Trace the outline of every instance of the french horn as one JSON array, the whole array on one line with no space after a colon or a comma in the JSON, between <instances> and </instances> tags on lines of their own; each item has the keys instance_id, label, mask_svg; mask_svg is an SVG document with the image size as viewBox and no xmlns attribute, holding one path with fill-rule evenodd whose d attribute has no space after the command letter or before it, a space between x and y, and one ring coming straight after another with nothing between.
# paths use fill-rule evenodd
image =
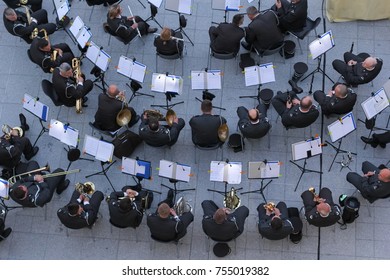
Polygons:
<instances>
[{"instance_id":1,"label":"french horn","mask_svg":"<svg viewBox=\"0 0 390 280\"><path fill-rule=\"evenodd\" d=\"M175 205L174 204L174 209L177 215L179 216L183 215L183 214L188 212L192 212L192 207L187 200L184 199L184 197L180 197L177 201Z\"/></svg>"},{"instance_id":2,"label":"french horn","mask_svg":"<svg viewBox=\"0 0 390 280\"><path fill-rule=\"evenodd\" d=\"M237 193L236 189L233 186L231 189L226 195L223 202L224 206L229 209L234 210L240 206L241 200L238 196Z\"/></svg>"},{"instance_id":3,"label":"french horn","mask_svg":"<svg viewBox=\"0 0 390 280\"><path fill-rule=\"evenodd\" d=\"M229 134L229 129L227 124L225 123L223 124L221 124L218 129L218 137L221 142L225 142L228 138Z\"/></svg>"},{"instance_id":4,"label":"french horn","mask_svg":"<svg viewBox=\"0 0 390 280\"><path fill-rule=\"evenodd\" d=\"M132 115L130 109L128 108L128 104L126 101L126 97L123 95L118 95L114 98L121 101L122 101L122 108L118 113L116 117L116 123L121 127L125 126L126 125L131 121Z\"/></svg>"},{"instance_id":5,"label":"french horn","mask_svg":"<svg viewBox=\"0 0 390 280\"><path fill-rule=\"evenodd\" d=\"M95 184L92 182L85 182L84 184L82 183L77 183L75 187L76 191L77 191L82 195L89 197L95 192Z\"/></svg>"}]
</instances>

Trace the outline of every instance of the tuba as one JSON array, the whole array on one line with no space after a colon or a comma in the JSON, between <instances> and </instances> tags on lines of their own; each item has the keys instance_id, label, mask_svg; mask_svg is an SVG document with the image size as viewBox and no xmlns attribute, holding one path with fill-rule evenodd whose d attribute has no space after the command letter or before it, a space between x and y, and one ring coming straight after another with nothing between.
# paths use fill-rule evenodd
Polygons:
<instances>
[{"instance_id":1,"label":"tuba","mask_svg":"<svg viewBox=\"0 0 390 280\"><path fill-rule=\"evenodd\" d=\"M95 184L91 182L85 182L84 184L82 183L77 183L75 187L76 190L82 195L87 196L85 197L90 197L95 191Z\"/></svg>"},{"instance_id":2,"label":"tuba","mask_svg":"<svg viewBox=\"0 0 390 280\"><path fill-rule=\"evenodd\" d=\"M183 214L188 212L192 212L192 207L188 202L188 201L183 198L185 197L180 197L177 201L175 205L174 204L174 209L177 215L179 216L183 215Z\"/></svg>"},{"instance_id":3,"label":"tuba","mask_svg":"<svg viewBox=\"0 0 390 280\"><path fill-rule=\"evenodd\" d=\"M219 127L218 128L218 137L221 142L225 142L228 139L229 135L229 129L227 124L222 122L222 118L220 115L220 119L221 123Z\"/></svg>"},{"instance_id":4,"label":"tuba","mask_svg":"<svg viewBox=\"0 0 390 280\"><path fill-rule=\"evenodd\" d=\"M80 77L82 73L81 74L80 63L80 59L76 58L73 58L72 61L72 65L73 75L76 80ZM78 98L80 99L76 99L76 113L78 114L82 114L82 98Z\"/></svg>"},{"instance_id":5,"label":"tuba","mask_svg":"<svg viewBox=\"0 0 390 280\"><path fill-rule=\"evenodd\" d=\"M233 186L230 191L227 193L226 194L223 203L225 207L230 209L233 210L234 210L240 206L241 201L237 194L237 192Z\"/></svg>"},{"instance_id":6,"label":"tuba","mask_svg":"<svg viewBox=\"0 0 390 280\"><path fill-rule=\"evenodd\" d=\"M122 101L122 108L118 113L116 117L116 124L122 127L126 125L131 121L132 115L130 110L126 101L126 97L122 95L118 95L114 98L121 101Z\"/></svg>"},{"instance_id":7,"label":"tuba","mask_svg":"<svg viewBox=\"0 0 390 280\"><path fill-rule=\"evenodd\" d=\"M8 125L4 124L3 123L2 130L3 134L4 132L4 137L7 141L11 139L12 135L12 131L15 130L17 131L19 137L23 137L24 133L23 129L19 127L13 127L13 128Z\"/></svg>"},{"instance_id":8,"label":"tuba","mask_svg":"<svg viewBox=\"0 0 390 280\"><path fill-rule=\"evenodd\" d=\"M271 202L267 202L269 203L264 204L263 208L264 206L264 210L265 209L272 213L273 213L276 207L275 203Z\"/></svg>"}]
</instances>

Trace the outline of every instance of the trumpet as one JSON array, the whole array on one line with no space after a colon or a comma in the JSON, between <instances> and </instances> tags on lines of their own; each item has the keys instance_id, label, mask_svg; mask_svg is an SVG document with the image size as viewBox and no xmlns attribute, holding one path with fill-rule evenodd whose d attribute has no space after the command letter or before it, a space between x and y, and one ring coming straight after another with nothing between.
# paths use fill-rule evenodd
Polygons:
<instances>
[{"instance_id":1,"label":"trumpet","mask_svg":"<svg viewBox=\"0 0 390 280\"><path fill-rule=\"evenodd\" d=\"M57 50L53 50L53 51L50 56L50 60L54 62L55 61L56 61L58 53L58 52ZM54 69L55 68L50 68L50 73L53 73Z\"/></svg>"},{"instance_id":2,"label":"trumpet","mask_svg":"<svg viewBox=\"0 0 390 280\"><path fill-rule=\"evenodd\" d=\"M268 210L269 212L273 213L276 207L275 203L271 202L269 202L263 205L264 209Z\"/></svg>"},{"instance_id":3,"label":"trumpet","mask_svg":"<svg viewBox=\"0 0 390 280\"><path fill-rule=\"evenodd\" d=\"M180 197L177 201L175 205L174 204L174 209L177 215L179 216L183 215L183 214L188 212L192 212L192 207L188 202L188 201L183 198L185 197Z\"/></svg>"},{"instance_id":4,"label":"trumpet","mask_svg":"<svg viewBox=\"0 0 390 280\"><path fill-rule=\"evenodd\" d=\"M92 182L85 182L84 184L82 183L77 183L75 186L75 190L77 190L80 194L84 196L89 197L95 192L95 184Z\"/></svg>"},{"instance_id":5,"label":"trumpet","mask_svg":"<svg viewBox=\"0 0 390 280\"><path fill-rule=\"evenodd\" d=\"M224 206L229 209L234 210L240 206L241 201L237 194L237 192L235 188L233 186L231 189L226 195L223 202Z\"/></svg>"},{"instance_id":6,"label":"trumpet","mask_svg":"<svg viewBox=\"0 0 390 280\"><path fill-rule=\"evenodd\" d=\"M317 193L316 195L315 189L314 187L310 187L308 190L312 193L313 193L314 197L313 200L319 203L325 201L324 199L320 198L320 197Z\"/></svg>"},{"instance_id":7,"label":"trumpet","mask_svg":"<svg viewBox=\"0 0 390 280\"><path fill-rule=\"evenodd\" d=\"M80 67L80 59L76 58L73 58L72 61L72 65L73 75L76 80L82 75ZM76 109L76 113L78 114L82 114L82 98L78 98L80 99L76 99L76 106L75 104Z\"/></svg>"},{"instance_id":8,"label":"trumpet","mask_svg":"<svg viewBox=\"0 0 390 280\"><path fill-rule=\"evenodd\" d=\"M15 130L16 130L18 135L16 136L22 137L24 134L23 129L19 127L13 127L13 128L8 125L4 124L3 123L2 130L3 134L4 132L4 137L7 141L11 139L12 135L12 131Z\"/></svg>"}]
</instances>

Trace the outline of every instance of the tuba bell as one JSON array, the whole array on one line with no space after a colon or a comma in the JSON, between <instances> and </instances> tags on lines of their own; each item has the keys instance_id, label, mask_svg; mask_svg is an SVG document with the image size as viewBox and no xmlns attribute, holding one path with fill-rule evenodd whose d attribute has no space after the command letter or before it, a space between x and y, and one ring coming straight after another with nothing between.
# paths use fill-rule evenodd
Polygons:
<instances>
[{"instance_id":1,"label":"tuba bell","mask_svg":"<svg viewBox=\"0 0 390 280\"><path fill-rule=\"evenodd\" d=\"M171 127L172 126L175 119L177 117L175 111L171 109L168 109L165 117L167 124L167 125Z\"/></svg>"},{"instance_id":2,"label":"tuba bell","mask_svg":"<svg viewBox=\"0 0 390 280\"><path fill-rule=\"evenodd\" d=\"M131 121L132 115L127 103L126 100L125 96L121 95L118 95L114 98L121 101L122 101L122 108L118 113L116 117L116 123L121 127L125 126L126 125Z\"/></svg>"},{"instance_id":3,"label":"tuba bell","mask_svg":"<svg viewBox=\"0 0 390 280\"><path fill-rule=\"evenodd\" d=\"M183 198L185 197L180 197L177 201L175 205L174 204L174 209L177 215L179 216L183 215L183 214L188 212L192 212L192 207L188 202L188 201Z\"/></svg>"},{"instance_id":4,"label":"tuba bell","mask_svg":"<svg viewBox=\"0 0 390 280\"><path fill-rule=\"evenodd\" d=\"M77 183L75 187L76 190L82 195L87 196L85 197L90 197L95 191L95 184L92 182L85 182L84 184L82 183Z\"/></svg>"},{"instance_id":5,"label":"tuba bell","mask_svg":"<svg viewBox=\"0 0 390 280\"><path fill-rule=\"evenodd\" d=\"M13 127L13 128L8 125L4 124L3 123L2 130L3 134L4 132L4 137L6 140L10 140L12 135L12 131L15 130L16 130L19 137L23 137L24 133L23 129L19 127Z\"/></svg>"},{"instance_id":6,"label":"tuba bell","mask_svg":"<svg viewBox=\"0 0 390 280\"><path fill-rule=\"evenodd\" d=\"M233 186L231 189L226 195L223 202L224 206L229 209L234 210L240 206L241 201L237 194L237 192Z\"/></svg>"}]
</instances>

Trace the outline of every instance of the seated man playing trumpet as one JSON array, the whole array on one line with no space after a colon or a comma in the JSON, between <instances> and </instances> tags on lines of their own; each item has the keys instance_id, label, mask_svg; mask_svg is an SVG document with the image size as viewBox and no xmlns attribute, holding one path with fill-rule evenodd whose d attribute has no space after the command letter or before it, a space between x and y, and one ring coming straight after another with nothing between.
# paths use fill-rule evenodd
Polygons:
<instances>
[{"instance_id":1,"label":"seated man playing trumpet","mask_svg":"<svg viewBox=\"0 0 390 280\"><path fill-rule=\"evenodd\" d=\"M71 64L74 57L73 53L69 46L65 43L55 44L57 45L51 45L50 41L46 38L42 38L36 37L38 38L34 38L30 46L30 55L33 62L40 66L45 73L49 73L53 72L55 68L59 66L64 62Z\"/></svg>"},{"instance_id":2,"label":"seated man playing trumpet","mask_svg":"<svg viewBox=\"0 0 390 280\"><path fill-rule=\"evenodd\" d=\"M156 37L154 41L154 45L156 48L157 53L164 55L171 55L178 54L182 55L184 44L183 36L180 31L176 32L168 27L164 27L160 34L160 36Z\"/></svg>"},{"instance_id":3,"label":"seated man playing trumpet","mask_svg":"<svg viewBox=\"0 0 390 280\"><path fill-rule=\"evenodd\" d=\"M116 85L112 83L108 88L106 93L101 93L98 98L98 109L95 115L95 120L94 125L98 128L102 130L113 132L118 130L122 126L124 121L128 123L128 127L130 127L137 123L140 118L136 113L132 107L128 107L125 96L124 91L120 91ZM130 117L127 121L122 119L118 120L118 115L123 108L127 108L130 113ZM119 124L118 121L123 122Z\"/></svg>"},{"instance_id":4,"label":"seated man playing trumpet","mask_svg":"<svg viewBox=\"0 0 390 280\"><path fill-rule=\"evenodd\" d=\"M59 67L55 68L53 72L52 81L54 89L58 96L59 100L63 104L68 107L72 107L76 106L76 100L83 98L82 107L87 107L88 106L84 103L89 99L85 96L93 89L93 82L90 80L86 80L81 73L75 74L71 66L67 63L63 62ZM81 71L77 68L77 72Z\"/></svg>"},{"instance_id":5,"label":"seated man playing trumpet","mask_svg":"<svg viewBox=\"0 0 390 280\"><path fill-rule=\"evenodd\" d=\"M33 162L29 164L29 168L34 168L33 170L29 170L28 173L29 176L24 178L22 176L27 174L22 174L16 175L16 179L18 179L10 188L9 194L12 199L19 204L25 207L44 207L45 204L51 201L55 190L59 195L67 188L70 182L68 179L65 179L66 174L65 174L63 169L58 168L53 172L51 177L45 178L37 172L43 169L47 170L49 167L40 169L37 162ZM56 176L55 177L55 173L61 173Z\"/></svg>"},{"instance_id":6,"label":"seated man playing trumpet","mask_svg":"<svg viewBox=\"0 0 390 280\"><path fill-rule=\"evenodd\" d=\"M75 189L73 193L69 203L65 206L57 211L57 215L63 225L68 228L75 229L80 229L86 227L92 227L96 220L99 210L101 202L104 198L103 192L99 191L94 191L91 197L86 193L79 193L80 188L77 189L79 190ZM82 186L89 185L91 189L94 189L94 185L90 182L83 183Z\"/></svg>"},{"instance_id":7,"label":"seated man playing trumpet","mask_svg":"<svg viewBox=\"0 0 390 280\"><path fill-rule=\"evenodd\" d=\"M170 109L167 113L166 119L167 125L160 125L159 120L162 120L162 115L157 111L149 110L145 111L141 118L141 123L139 129L139 136L149 145L155 147L160 147L165 145L172 146L177 142L180 132L184 128L185 124L184 120L181 118L177 118L176 114Z\"/></svg>"},{"instance_id":8,"label":"seated man playing trumpet","mask_svg":"<svg viewBox=\"0 0 390 280\"><path fill-rule=\"evenodd\" d=\"M302 197L305 210L305 216L309 224L319 227L325 227L330 226L336 223L341 217L341 211L340 206L333 202L332 193L329 188L322 188L317 196L313 187L309 189L303 192L301 196Z\"/></svg>"}]
</instances>

